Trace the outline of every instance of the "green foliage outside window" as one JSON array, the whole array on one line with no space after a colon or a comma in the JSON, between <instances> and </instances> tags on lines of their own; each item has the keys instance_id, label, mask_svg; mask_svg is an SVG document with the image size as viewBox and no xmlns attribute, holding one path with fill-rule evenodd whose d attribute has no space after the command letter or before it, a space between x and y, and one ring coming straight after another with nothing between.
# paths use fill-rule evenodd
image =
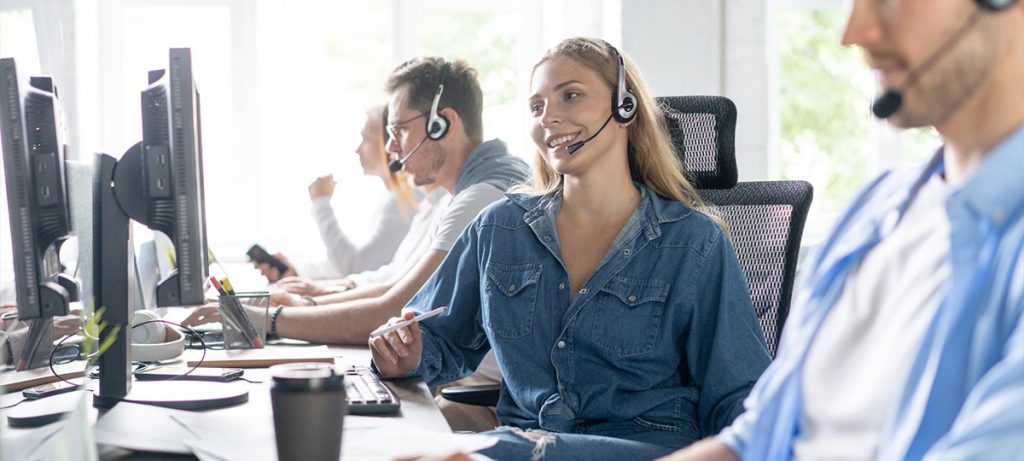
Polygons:
<instances>
[{"instance_id":1,"label":"green foliage outside window","mask_svg":"<svg viewBox=\"0 0 1024 461\"><path fill-rule=\"evenodd\" d=\"M828 214L838 212L850 201L854 193L883 168L900 167L925 161L941 142L932 129L908 130L893 138L899 142L886 144L879 141L878 134L885 127L876 125L869 108L876 90L873 76L865 64L861 50L855 47L840 47L840 37L845 24L846 15L844 11L833 9L793 9L780 9L777 22L779 71L779 154L783 179L806 179L816 186L814 207Z\"/></svg>"},{"instance_id":2,"label":"green foliage outside window","mask_svg":"<svg viewBox=\"0 0 1024 461\"><path fill-rule=\"evenodd\" d=\"M834 10L811 10L796 9L780 11L778 24L780 71L779 85L780 149L781 170L785 179L808 179L816 186L815 204L827 211L837 211L870 176L870 165L875 146L871 139L868 103L873 92L871 81L858 50L838 46L844 13Z\"/></svg>"}]
</instances>

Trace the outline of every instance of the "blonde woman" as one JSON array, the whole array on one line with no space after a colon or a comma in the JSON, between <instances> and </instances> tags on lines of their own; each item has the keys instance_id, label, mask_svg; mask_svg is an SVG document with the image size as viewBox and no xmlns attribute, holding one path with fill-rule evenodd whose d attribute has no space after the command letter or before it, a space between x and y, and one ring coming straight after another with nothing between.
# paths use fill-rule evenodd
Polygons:
<instances>
[{"instance_id":1,"label":"blonde woman","mask_svg":"<svg viewBox=\"0 0 1024 461\"><path fill-rule=\"evenodd\" d=\"M699 211L704 204L688 180L669 140L660 111L632 62L602 40L572 37L550 49L533 69L528 107L533 117L532 137L537 146L533 184L485 210L465 232L442 265L394 323L440 306L448 306L448 313L370 340L374 364L383 376L421 375L432 387L470 374L487 351L493 348L504 378L496 415L505 426L493 432L501 442L481 453L500 459L653 459L719 431L742 411L742 401L770 360L737 258L720 223Z\"/></svg>"},{"instance_id":2,"label":"blonde woman","mask_svg":"<svg viewBox=\"0 0 1024 461\"><path fill-rule=\"evenodd\" d=\"M312 212L328 254L326 260L289 263L290 269L283 274L268 264L256 265L271 282L278 282L282 289L302 295L321 295L352 287L352 279L314 283L308 279L335 278L377 269L390 263L395 257L404 262L410 255L399 255L398 251L407 235L417 210L418 193L410 186L405 173L388 171L388 155L384 148L385 134L386 106L380 105L369 108L361 134L361 141L356 150L364 175L379 177L389 192L387 199L381 201L375 215L371 238L361 244L354 243L343 231L331 202L336 184L332 175L319 177L309 185L308 190L313 207ZM388 279L395 274L391 273L372 281L378 282Z\"/></svg>"}]
</instances>

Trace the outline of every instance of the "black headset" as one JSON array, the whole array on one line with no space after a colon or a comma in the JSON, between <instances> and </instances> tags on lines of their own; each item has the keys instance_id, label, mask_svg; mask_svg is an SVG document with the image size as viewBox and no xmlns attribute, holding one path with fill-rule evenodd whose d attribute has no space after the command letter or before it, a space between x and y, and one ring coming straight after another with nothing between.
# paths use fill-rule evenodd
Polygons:
<instances>
[{"instance_id":1,"label":"black headset","mask_svg":"<svg viewBox=\"0 0 1024 461\"><path fill-rule=\"evenodd\" d=\"M617 121L621 123L629 123L637 116L637 97L627 89L626 83L624 59L615 47L609 43L605 42L609 49L611 49L617 60L617 83L612 95L611 108L612 106L612 114Z\"/></svg>"},{"instance_id":2,"label":"black headset","mask_svg":"<svg viewBox=\"0 0 1024 461\"><path fill-rule=\"evenodd\" d=\"M1006 9L1010 6L1016 2L1016 0L975 0L981 8L993 11L1000 11Z\"/></svg>"},{"instance_id":3,"label":"black headset","mask_svg":"<svg viewBox=\"0 0 1024 461\"><path fill-rule=\"evenodd\" d=\"M449 72L451 68L451 64L446 59L442 67L435 96L434 96L426 124L426 133L428 138L434 141L442 139L447 133L450 126L450 122L446 117L439 113L439 108L441 99Z\"/></svg>"}]
</instances>

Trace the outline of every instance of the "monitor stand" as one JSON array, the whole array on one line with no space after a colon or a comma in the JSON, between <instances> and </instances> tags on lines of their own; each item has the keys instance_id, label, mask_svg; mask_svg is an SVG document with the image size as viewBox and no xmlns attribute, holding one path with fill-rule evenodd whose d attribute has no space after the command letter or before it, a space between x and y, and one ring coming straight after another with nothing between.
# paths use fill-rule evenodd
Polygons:
<instances>
[{"instance_id":1,"label":"monitor stand","mask_svg":"<svg viewBox=\"0 0 1024 461\"><path fill-rule=\"evenodd\" d=\"M120 401L191 411L221 408L241 404L248 401L248 384L243 382L225 383L172 380L168 381L135 381L127 395L119 399L106 398L96 394L93 399L94 406L98 408L109 408Z\"/></svg>"},{"instance_id":2,"label":"monitor stand","mask_svg":"<svg viewBox=\"0 0 1024 461\"><path fill-rule=\"evenodd\" d=\"M183 410L204 410L228 407L248 402L247 382L226 383L184 381L148 381L135 382L127 396L119 400L101 402L102 398L92 393L93 407L109 409L120 401ZM6 411L9 426L22 428L36 427L56 422L65 414L73 411L82 395L80 391L59 394L32 401L26 401Z\"/></svg>"},{"instance_id":3,"label":"monitor stand","mask_svg":"<svg viewBox=\"0 0 1024 461\"><path fill-rule=\"evenodd\" d=\"M132 285L129 246L130 238L129 216L148 226L138 198L142 196L141 142L131 148L118 160L104 154L97 154L94 175L94 226L93 275L95 306L104 309L101 321L108 326L101 333L101 343L112 337L110 345L99 357L98 391L93 398L93 407L109 408L122 401L186 410L212 409L242 403L248 400L247 385L238 383L190 382L178 380L137 382L132 378L130 329L131 309L129 305L129 290ZM158 286L157 293L158 306L171 305L172 299L162 297ZM169 286L178 281L173 274L163 282Z\"/></svg>"}]
</instances>

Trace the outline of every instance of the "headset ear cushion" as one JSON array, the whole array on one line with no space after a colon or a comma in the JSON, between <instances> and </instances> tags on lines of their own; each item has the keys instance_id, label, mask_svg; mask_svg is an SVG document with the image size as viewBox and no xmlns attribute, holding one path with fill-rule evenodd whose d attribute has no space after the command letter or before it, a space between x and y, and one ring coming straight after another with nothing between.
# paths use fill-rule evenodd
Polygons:
<instances>
[{"instance_id":1,"label":"headset ear cushion","mask_svg":"<svg viewBox=\"0 0 1024 461\"><path fill-rule=\"evenodd\" d=\"M428 125L427 135L431 139L436 141L439 140L445 136L448 130L449 124L447 118L439 113L434 117L432 117Z\"/></svg>"},{"instance_id":2,"label":"headset ear cushion","mask_svg":"<svg viewBox=\"0 0 1024 461\"><path fill-rule=\"evenodd\" d=\"M175 329L166 327L163 323L153 322L132 329L132 348L131 357L133 361L144 361L148 362L168 360L178 357L183 352L185 343L183 335ZM132 326L148 321L158 319L157 313L147 310L139 310L133 314Z\"/></svg>"},{"instance_id":3,"label":"headset ear cushion","mask_svg":"<svg viewBox=\"0 0 1024 461\"><path fill-rule=\"evenodd\" d=\"M140 326L135 326L145 322L158 320L157 316L154 312L147 310L138 310L133 313L131 336L133 344L151 344L164 342L165 334L165 328L164 324L157 322L148 323Z\"/></svg>"},{"instance_id":4,"label":"headset ear cushion","mask_svg":"<svg viewBox=\"0 0 1024 461\"><path fill-rule=\"evenodd\" d=\"M620 104L616 100L616 105L613 111L614 116L619 123L628 123L635 119L637 112L636 99L634 95L628 91L625 92Z\"/></svg>"},{"instance_id":5,"label":"headset ear cushion","mask_svg":"<svg viewBox=\"0 0 1024 461\"><path fill-rule=\"evenodd\" d=\"M980 7L993 11L999 11L1007 9L1010 6L1014 4L1017 0L976 0Z\"/></svg>"}]
</instances>

